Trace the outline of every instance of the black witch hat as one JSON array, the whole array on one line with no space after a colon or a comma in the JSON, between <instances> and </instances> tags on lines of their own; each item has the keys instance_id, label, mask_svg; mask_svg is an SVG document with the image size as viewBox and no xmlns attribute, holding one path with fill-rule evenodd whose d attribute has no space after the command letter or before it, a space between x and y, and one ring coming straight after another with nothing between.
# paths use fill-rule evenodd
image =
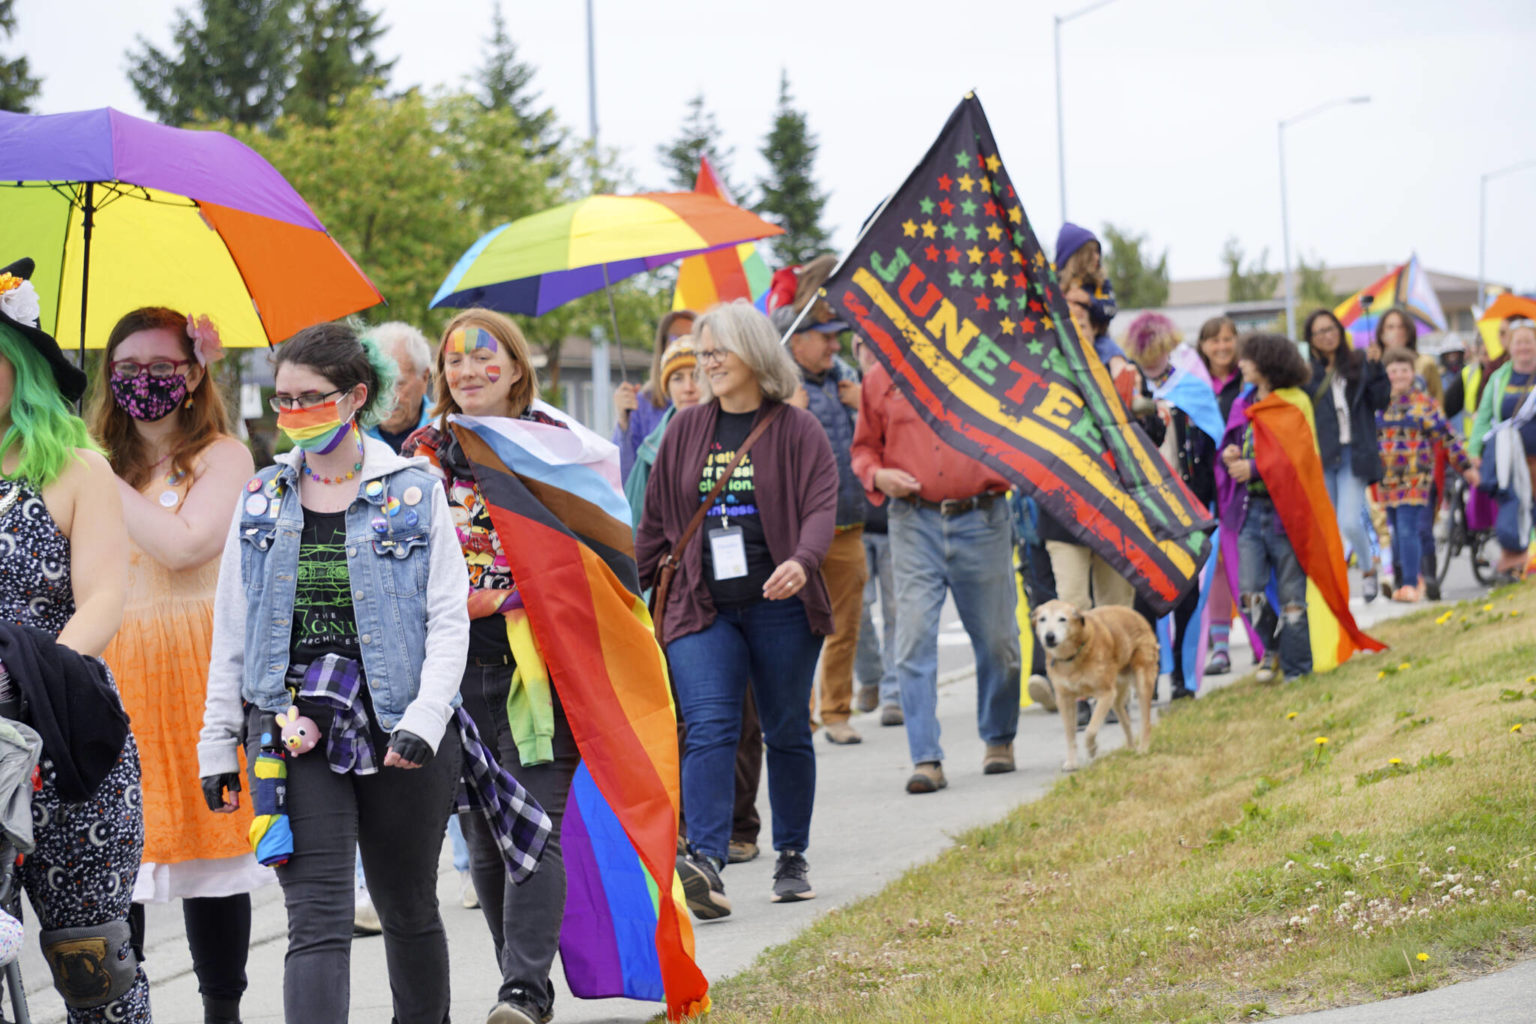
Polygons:
<instances>
[{"instance_id":1,"label":"black witch hat","mask_svg":"<svg viewBox=\"0 0 1536 1024\"><path fill-rule=\"evenodd\" d=\"M33 323L16 319L7 311L5 302L0 298L0 324L12 329L27 339L47 360L62 396L70 403L78 402L86 389L87 375L67 359L55 339ZM29 258L22 258L0 269L0 281L8 275L28 282L34 270L34 261Z\"/></svg>"}]
</instances>

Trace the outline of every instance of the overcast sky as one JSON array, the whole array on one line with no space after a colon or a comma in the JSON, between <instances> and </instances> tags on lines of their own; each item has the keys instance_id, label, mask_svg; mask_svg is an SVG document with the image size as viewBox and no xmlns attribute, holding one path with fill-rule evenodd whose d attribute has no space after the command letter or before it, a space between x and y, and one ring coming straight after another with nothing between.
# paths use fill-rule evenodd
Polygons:
<instances>
[{"instance_id":1,"label":"overcast sky","mask_svg":"<svg viewBox=\"0 0 1536 1024\"><path fill-rule=\"evenodd\" d=\"M1536 157L1536 4L1528 0L1288 0L1276 4L1217 0L1119 0L1063 26L1068 206L1073 218L1097 230L1106 221L1149 234L1177 278L1218 274L1223 240L1233 234L1251 253L1268 248L1271 269L1282 263L1276 122L1334 98L1369 94L1370 105L1342 107L1286 129L1292 250L1331 264L1399 261L1415 250L1429 268L1476 277L1478 262L1478 187L1481 174ZM675 135L689 97L702 90L735 149L734 179L752 181L764 170L757 149L770 121L782 68L821 143L817 173L831 196L826 215L837 245L847 247L867 212L911 170L966 89L978 91L1034 228L1050 246L1059 224L1051 15L1078 9L1086 0L910 0L741 3L730 0L595 0L599 132L648 188L665 185L655 146ZM4 51L26 53L45 82L39 108L46 113L108 105L144 114L125 74L125 54L138 34L166 46L177 0L21 0L18 33ZM392 85L455 86L481 61L492 0L374 0L390 27L379 52L399 59ZM586 35L582 0L505 0L509 27L547 100L578 133L587 132ZM1536 167L1488 185L1487 270L1489 280L1536 287Z\"/></svg>"}]
</instances>

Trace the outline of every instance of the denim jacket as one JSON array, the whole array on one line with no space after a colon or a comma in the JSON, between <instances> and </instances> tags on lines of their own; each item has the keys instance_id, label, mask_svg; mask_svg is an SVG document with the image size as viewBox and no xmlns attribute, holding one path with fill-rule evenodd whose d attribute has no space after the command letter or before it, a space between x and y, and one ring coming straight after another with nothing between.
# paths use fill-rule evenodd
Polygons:
<instances>
[{"instance_id":1,"label":"denim jacket","mask_svg":"<svg viewBox=\"0 0 1536 1024\"><path fill-rule=\"evenodd\" d=\"M346 511L347 564L364 671L376 718L387 733L401 728L423 738L435 751L455 706L468 643L467 572L441 487L422 459L397 456L383 441L367 438L356 498ZM236 771L242 701L274 712L291 703L284 676L288 670L303 512L298 493L299 454L290 451L256 474L243 492L224 549L215 604L210 669L199 757L202 776Z\"/></svg>"}]
</instances>

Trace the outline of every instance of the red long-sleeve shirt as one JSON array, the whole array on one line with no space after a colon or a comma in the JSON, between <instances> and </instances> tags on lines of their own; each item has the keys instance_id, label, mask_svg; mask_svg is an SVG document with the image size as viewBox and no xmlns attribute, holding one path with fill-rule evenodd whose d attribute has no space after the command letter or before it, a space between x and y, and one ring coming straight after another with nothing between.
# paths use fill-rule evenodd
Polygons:
<instances>
[{"instance_id":1,"label":"red long-sleeve shirt","mask_svg":"<svg viewBox=\"0 0 1536 1024\"><path fill-rule=\"evenodd\" d=\"M852 447L851 467L873 503L882 504L887 496L873 485L875 473L882 468L901 469L913 475L921 484L920 497L931 502L968 498L984 492L1004 493L1010 485L1000 474L944 442L898 389L883 366L875 366L864 377L858 421Z\"/></svg>"}]
</instances>

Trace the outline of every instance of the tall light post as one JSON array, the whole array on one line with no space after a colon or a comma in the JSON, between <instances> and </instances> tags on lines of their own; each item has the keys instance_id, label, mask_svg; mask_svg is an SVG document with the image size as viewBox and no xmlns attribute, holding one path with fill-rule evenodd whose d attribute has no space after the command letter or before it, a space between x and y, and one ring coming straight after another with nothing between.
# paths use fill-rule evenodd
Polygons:
<instances>
[{"instance_id":1,"label":"tall light post","mask_svg":"<svg viewBox=\"0 0 1536 1024\"><path fill-rule=\"evenodd\" d=\"M1066 15L1053 15L1055 80L1058 145L1058 175L1060 194L1060 219L1065 223L1067 216L1064 159L1064 132L1061 61L1061 31L1062 25L1114 2L1114 0L1099 0Z\"/></svg>"},{"instance_id":2,"label":"tall light post","mask_svg":"<svg viewBox=\"0 0 1536 1024\"><path fill-rule=\"evenodd\" d=\"M1479 229L1478 284L1476 304L1479 309L1484 308L1485 298L1486 210L1486 190L1489 180L1530 168L1536 167L1536 159L1531 159L1480 175L1479 192Z\"/></svg>"},{"instance_id":3,"label":"tall light post","mask_svg":"<svg viewBox=\"0 0 1536 1024\"><path fill-rule=\"evenodd\" d=\"M1358 96L1331 100L1278 122L1278 146L1284 265L1284 290L1287 333L1295 341L1295 303L1289 232L1286 180L1285 139L1285 129L1289 126L1322 113L1337 106L1370 103L1370 96Z\"/></svg>"}]
</instances>

